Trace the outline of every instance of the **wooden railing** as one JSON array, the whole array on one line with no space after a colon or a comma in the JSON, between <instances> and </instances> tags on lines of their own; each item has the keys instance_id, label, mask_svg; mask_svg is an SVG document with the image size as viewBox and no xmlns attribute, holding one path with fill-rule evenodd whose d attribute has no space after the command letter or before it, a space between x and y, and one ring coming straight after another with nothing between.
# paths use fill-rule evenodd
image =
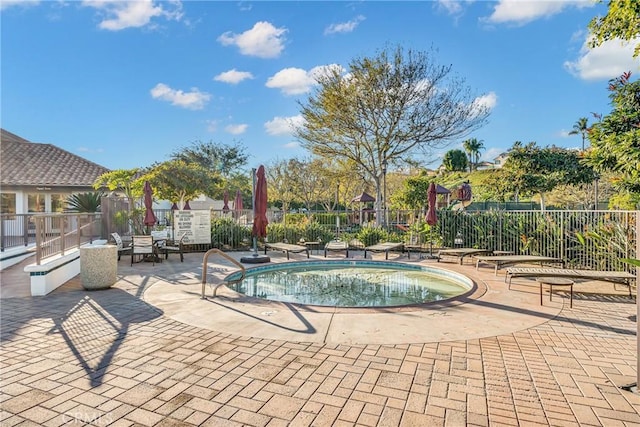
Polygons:
<instances>
[{"instance_id":1,"label":"wooden railing","mask_svg":"<svg viewBox=\"0 0 640 427\"><path fill-rule=\"evenodd\" d=\"M73 214L46 214L34 215L31 219L35 225L35 230L36 264L41 266L43 259L59 255L64 255L86 243L90 243L101 238L101 213L75 213Z\"/></svg>"}]
</instances>

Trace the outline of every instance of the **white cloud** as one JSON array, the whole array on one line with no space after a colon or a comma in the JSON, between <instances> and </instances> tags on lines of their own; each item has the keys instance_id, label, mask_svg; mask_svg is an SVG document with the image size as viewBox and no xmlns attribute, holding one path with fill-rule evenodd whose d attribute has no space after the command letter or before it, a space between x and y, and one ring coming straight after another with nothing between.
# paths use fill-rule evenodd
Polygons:
<instances>
[{"instance_id":1,"label":"white cloud","mask_svg":"<svg viewBox=\"0 0 640 427\"><path fill-rule=\"evenodd\" d=\"M21 7L25 7L36 6L41 2L38 0L3 0L1 1L0 2L0 10L4 10L10 7L16 6Z\"/></svg>"},{"instance_id":2,"label":"white cloud","mask_svg":"<svg viewBox=\"0 0 640 427\"><path fill-rule=\"evenodd\" d=\"M481 106L487 108L490 112L497 104L498 97L495 92L490 92L487 94L476 98L473 102L473 106Z\"/></svg>"},{"instance_id":3,"label":"white cloud","mask_svg":"<svg viewBox=\"0 0 640 427\"><path fill-rule=\"evenodd\" d=\"M266 86L270 88L280 89L285 95L295 95L308 92L316 83L316 77L336 67L340 70L344 69L335 63L329 65L317 66L308 71L298 68L286 68L281 70L267 80Z\"/></svg>"},{"instance_id":4,"label":"white cloud","mask_svg":"<svg viewBox=\"0 0 640 427\"><path fill-rule=\"evenodd\" d=\"M247 131L248 125L246 124L231 124L224 127L226 132L234 135L238 135L243 133Z\"/></svg>"},{"instance_id":5,"label":"white cloud","mask_svg":"<svg viewBox=\"0 0 640 427\"><path fill-rule=\"evenodd\" d=\"M518 25L523 25L541 18L547 18L559 13L563 10L570 7L582 8L587 7L593 7L596 3L591 0L554 1L524 0L500 0L494 7L494 11L489 17L481 18L484 22L500 24L507 23L512 23Z\"/></svg>"},{"instance_id":6,"label":"white cloud","mask_svg":"<svg viewBox=\"0 0 640 427\"><path fill-rule=\"evenodd\" d=\"M185 92L181 90L172 89L164 83L160 83L150 90L151 95L154 99L158 99L171 102L171 104L180 107L193 110L198 110L203 108L210 99L211 95L205 92L201 92L196 88L192 88L191 92Z\"/></svg>"},{"instance_id":7,"label":"white cloud","mask_svg":"<svg viewBox=\"0 0 640 427\"><path fill-rule=\"evenodd\" d=\"M299 142L295 141L291 141L283 145L283 148L290 149L295 149L300 147L300 146Z\"/></svg>"},{"instance_id":8,"label":"white cloud","mask_svg":"<svg viewBox=\"0 0 640 427\"><path fill-rule=\"evenodd\" d=\"M207 127L207 131L213 133L217 132L218 122L219 121L211 119L206 121Z\"/></svg>"},{"instance_id":9,"label":"white cloud","mask_svg":"<svg viewBox=\"0 0 640 427\"><path fill-rule=\"evenodd\" d=\"M348 33L354 31L361 21L365 20L365 16L360 15L353 19L353 20L341 23L333 24L329 25L324 31L325 36L326 35L338 33Z\"/></svg>"},{"instance_id":10,"label":"white cloud","mask_svg":"<svg viewBox=\"0 0 640 427\"><path fill-rule=\"evenodd\" d=\"M307 71L299 68L286 68L279 71L267 80L266 87L279 89L284 93L288 95L293 95L305 93L309 91L311 87L315 84L315 80L311 77Z\"/></svg>"},{"instance_id":11,"label":"white cloud","mask_svg":"<svg viewBox=\"0 0 640 427\"><path fill-rule=\"evenodd\" d=\"M238 47L243 55L256 56L262 58L274 58L278 57L284 48L286 28L277 28L268 22L261 21L256 23L253 28L240 34L235 34L231 32L226 32L218 37L218 41L225 46L234 45Z\"/></svg>"},{"instance_id":12,"label":"white cloud","mask_svg":"<svg viewBox=\"0 0 640 427\"><path fill-rule=\"evenodd\" d=\"M178 21L182 19L183 15L181 2L177 0L162 2L156 2L153 0L136 0L132 1L112 0L83 0L82 5L96 9L106 17L99 24L99 28L114 31L122 30L128 28L137 28L151 25L152 18L163 17L168 20L174 20Z\"/></svg>"},{"instance_id":13,"label":"white cloud","mask_svg":"<svg viewBox=\"0 0 640 427\"><path fill-rule=\"evenodd\" d=\"M437 9L443 10L450 15L457 15L461 13L463 9L462 2L454 0L437 0L436 5Z\"/></svg>"},{"instance_id":14,"label":"white cloud","mask_svg":"<svg viewBox=\"0 0 640 427\"><path fill-rule=\"evenodd\" d=\"M626 71L630 71L634 72L638 70L640 65L637 59L633 59L633 54L634 46L640 42L640 37L629 42L616 39L607 41L598 47L592 49L588 47L589 40L587 37L581 49L579 58L574 61L565 61L564 66L567 71L583 80L595 80L615 78Z\"/></svg>"},{"instance_id":15,"label":"white cloud","mask_svg":"<svg viewBox=\"0 0 640 427\"><path fill-rule=\"evenodd\" d=\"M239 83L244 80L249 79L253 79L254 77L250 72L238 71L235 69L234 69L221 73L215 76L213 80L222 82L226 83L235 84Z\"/></svg>"},{"instance_id":16,"label":"white cloud","mask_svg":"<svg viewBox=\"0 0 640 427\"><path fill-rule=\"evenodd\" d=\"M274 119L269 121L264 124L265 131L270 135L285 135L292 134L295 128L303 124L304 120L301 114L296 116L286 117L274 117Z\"/></svg>"}]
</instances>

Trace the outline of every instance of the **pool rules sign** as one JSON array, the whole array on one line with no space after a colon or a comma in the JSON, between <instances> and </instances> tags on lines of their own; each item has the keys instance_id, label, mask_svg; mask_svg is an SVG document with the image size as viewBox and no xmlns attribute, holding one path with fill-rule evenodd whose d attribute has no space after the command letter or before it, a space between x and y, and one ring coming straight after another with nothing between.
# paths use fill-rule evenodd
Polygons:
<instances>
[{"instance_id":1,"label":"pool rules sign","mask_svg":"<svg viewBox=\"0 0 640 427\"><path fill-rule=\"evenodd\" d=\"M179 211L174 211L174 237L185 235L183 242L185 244L211 244L211 215L209 210L181 210Z\"/></svg>"}]
</instances>

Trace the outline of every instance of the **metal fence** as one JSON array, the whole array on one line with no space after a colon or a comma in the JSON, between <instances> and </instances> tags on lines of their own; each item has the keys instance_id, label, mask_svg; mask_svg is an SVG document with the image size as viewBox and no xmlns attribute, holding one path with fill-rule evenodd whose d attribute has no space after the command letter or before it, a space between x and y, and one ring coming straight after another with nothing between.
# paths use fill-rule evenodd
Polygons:
<instances>
[{"instance_id":1,"label":"metal fence","mask_svg":"<svg viewBox=\"0 0 640 427\"><path fill-rule=\"evenodd\" d=\"M564 259L569 267L604 270L633 271L633 267L620 260L624 258L637 258L638 232L640 217L640 211L545 211L533 210L511 211L494 210L486 211L461 211L439 210L437 225L429 226L424 222L425 212L414 210L390 210L385 213L368 210L357 211L285 213L278 210L269 210L267 214L269 222L267 239L271 241L303 242L325 242L336 239L369 245L384 241L397 241L427 248L440 247L469 247L512 252L516 254L544 255ZM173 229L173 212L169 210L155 210L158 224L152 228L133 228L140 220L132 217L124 224L115 217L121 213L113 209L110 213L114 218L105 218L106 214L2 215L2 249L17 245L26 245L37 242L43 257L54 255L96 238L108 239L111 232L116 231L123 235L139 233L146 234L153 230ZM185 250L203 252L215 247L224 250L245 250L252 247L251 229L253 216L251 210L225 212L211 209L211 245L189 245ZM377 225L376 217L385 219Z\"/></svg>"}]
</instances>

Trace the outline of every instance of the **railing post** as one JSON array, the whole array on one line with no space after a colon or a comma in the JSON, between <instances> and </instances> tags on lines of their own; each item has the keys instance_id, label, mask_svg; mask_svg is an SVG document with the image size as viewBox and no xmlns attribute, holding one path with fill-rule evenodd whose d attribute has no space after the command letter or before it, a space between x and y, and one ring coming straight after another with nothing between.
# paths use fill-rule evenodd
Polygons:
<instances>
[{"instance_id":1,"label":"railing post","mask_svg":"<svg viewBox=\"0 0 640 427\"><path fill-rule=\"evenodd\" d=\"M42 254L42 250L43 238L41 237L43 225L41 219L35 216L34 217L35 229L36 251L36 264L41 265ZM28 230L28 225L27 228Z\"/></svg>"}]
</instances>

